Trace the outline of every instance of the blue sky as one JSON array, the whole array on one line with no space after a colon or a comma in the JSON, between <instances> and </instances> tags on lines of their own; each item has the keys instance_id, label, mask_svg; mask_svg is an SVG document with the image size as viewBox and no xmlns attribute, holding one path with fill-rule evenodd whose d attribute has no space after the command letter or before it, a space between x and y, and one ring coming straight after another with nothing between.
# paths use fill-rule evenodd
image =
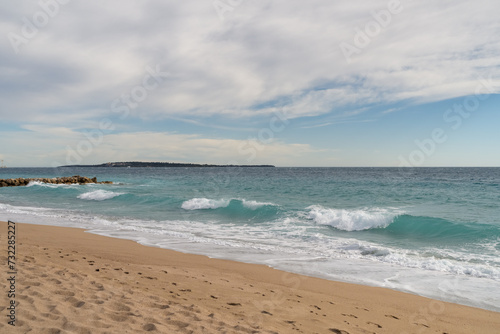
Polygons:
<instances>
[{"instance_id":1,"label":"blue sky","mask_svg":"<svg viewBox=\"0 0 500 334\"><path fill-rule=\"evenodd\" d=\"M39 2L4 3L0 5L0 60L0 158L9 166L49 166L141 160L204 163L273 164L282 166L500 166L499 146L500 66L500 22L497 17L500 6L495 0L464 1L364 1L342 2L326 0L298 1L168 1L152 0L141 2L111 0L97 4L76 0L46 0Z\"/></svg>"}]
</instances>

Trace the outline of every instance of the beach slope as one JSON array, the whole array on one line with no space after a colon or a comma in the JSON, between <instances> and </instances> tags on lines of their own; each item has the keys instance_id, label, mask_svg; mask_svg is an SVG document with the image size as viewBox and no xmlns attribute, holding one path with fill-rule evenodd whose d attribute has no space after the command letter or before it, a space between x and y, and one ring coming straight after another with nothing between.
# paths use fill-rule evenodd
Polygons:
<instances>
[{"instance_id":1,"label":"beach slope","mask_svg":"<svg viewBox=\"0 0 500 334\"><path fill-rule=\"evenodd\" d=\"M0 223L1 262L0 333L273 333L498 333L500 329L500 313L493 312L429 299L386 289L335 282L288 273L263 266L209 258L139 245L132 241L94 235L78 229L16 223L16 275L8 275L7 258L7 223ZM15 301L15 326L8 325L11 299ZM15 297L8 297L14 281Z\"/></svg>"}]
</instances>

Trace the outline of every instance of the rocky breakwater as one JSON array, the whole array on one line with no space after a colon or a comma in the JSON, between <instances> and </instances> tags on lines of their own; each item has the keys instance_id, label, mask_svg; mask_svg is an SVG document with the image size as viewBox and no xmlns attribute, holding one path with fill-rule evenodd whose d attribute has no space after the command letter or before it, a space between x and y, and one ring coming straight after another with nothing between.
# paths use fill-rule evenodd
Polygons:
<instances>
[{"instance_id":1,"label":"rocky breakwater","mask_svg":"<svg viewBox=\"0 0 500 334\"><path fill-rule=\"evenodd\" d=\"M96 177L92 178L77 175L69 177L47 178L27 178L5 179L0 179L0 187L5 187L26 186L30 184L30 182L40 182L50 184L86 184L90 183L101 184L112 184L112 181L104 181L98 182Z\"/></svg>"}]
</instances>

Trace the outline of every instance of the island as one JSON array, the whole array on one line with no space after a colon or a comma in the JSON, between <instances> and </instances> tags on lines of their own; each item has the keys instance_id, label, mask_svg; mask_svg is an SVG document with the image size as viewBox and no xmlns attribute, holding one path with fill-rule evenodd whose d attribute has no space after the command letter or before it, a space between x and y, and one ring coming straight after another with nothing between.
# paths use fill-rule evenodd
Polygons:
<instances>
[{"instance_id":1,"label":"island","mask_svg":"<svg viewBox=\"0 0 500 334\"><path fill-rule=\"evenodd\" d=\"M204 164L183 163L161 162L146 162L134 161L132 162L109 162L101 164L95 165L71 165L59 166L62 167L156 167L216 167L269 167L274 168L274 165L226 165Z\"/></svg>"}]
</instances>

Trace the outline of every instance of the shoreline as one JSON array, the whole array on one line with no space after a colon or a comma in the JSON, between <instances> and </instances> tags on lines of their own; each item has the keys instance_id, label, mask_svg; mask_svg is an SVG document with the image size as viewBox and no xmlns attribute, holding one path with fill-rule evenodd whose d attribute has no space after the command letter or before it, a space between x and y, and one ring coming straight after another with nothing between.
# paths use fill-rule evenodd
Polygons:
<instances>
[{"instance_id":1,"label":"shoreline","mask_svg":"<svg viewBox=\"0 0 500 334\"><path fill-rule=\"evenodd\" d=\"M16 295L17 310L16 331L25 332L29 329L37 332L77 331L83 333L119 333L148 331L163 333L218 333L225 330L230 333L396 333L467 333L471 332L496 333L500 327L500 313L441 301L388 289L333 281L290 273L265 266L211 258L143 245L134 241L97 235L76 228L16 223L17 260ZM7 325L6 308L9 301L6 293L1 296L0 308L4 319L0 324L0 330L14 327ZM0 231L0 243L6 248L7 224L3 222ZM1 279L4 291L8 291L7 280ZM6 249L1 258L5 264L6 260ZM2 275L7 276L6 264Z\"/></svg>"}]
</instances>

